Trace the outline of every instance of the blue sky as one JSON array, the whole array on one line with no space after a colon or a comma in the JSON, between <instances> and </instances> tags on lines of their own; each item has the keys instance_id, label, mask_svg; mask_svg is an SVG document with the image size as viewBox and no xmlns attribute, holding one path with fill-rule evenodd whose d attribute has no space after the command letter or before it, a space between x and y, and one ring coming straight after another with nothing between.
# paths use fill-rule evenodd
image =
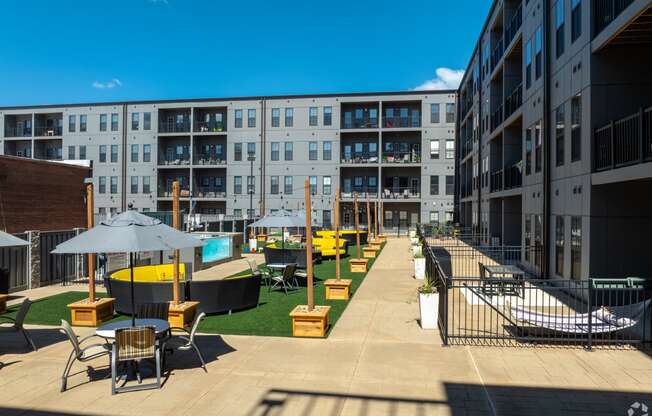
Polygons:
<instances>
[{"instance_id":1,"label":"blue sky","mask_svg":"<svg viewBox=\"0 0 652 416\"><path fill-rule=\"evenodd\" d=\"M0 36L5 40L0 57L0 105L17 105L103 101L313 93L407 90L421 86L447 86L455 84L458 74L444 68L464 70L490 4L490 0L445 1L435 0L366 1L360 0L295 1L119 0L66 0L55 2L43 0L2 0L3 22L0 26Z\"/></svg>"}]
</instances>

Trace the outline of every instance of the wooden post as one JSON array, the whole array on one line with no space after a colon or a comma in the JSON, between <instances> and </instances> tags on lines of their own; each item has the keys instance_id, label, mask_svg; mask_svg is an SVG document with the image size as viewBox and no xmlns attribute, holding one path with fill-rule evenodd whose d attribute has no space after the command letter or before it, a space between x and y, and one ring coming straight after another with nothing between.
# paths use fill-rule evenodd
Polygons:
<instances>
[{"instance_id":1,"label":"wooden post","mask_svg":"<svg viewBox=\"0 0 652 416\"><path fill-rule=\"evenodd\" d=\"M340 192L340 188L338 187L336 192L335 201L335 236L336 248L335 246L336 254L336 279L340 280L341 275L340 264L340 252L339 219L339 211L340 209L339 204Z\"/></svg>"},{"instance_id":2,"label":"wooden post","mask_svg":"<svg viewBox=\"0 0 652 416\"><path fill-rule=\"evenodd\" d=\"M374 232L374 237L377 238L378 238L378 232L379 234L378 225L378 206L377 201L374 201L374 225L375 223Z\"/></svg>"},{"instance_id":3,"label":"wooden post","mask_svg":"<svg viewBox=\"0 0 652 416\"><path fill-rule=\"evenodd\" d=\"M175 250L173 258L173 304L179 304L180 297L179 288L179 260L180 254L179 250ZM180 210L179 203L180 185L178 181L174 181L172 186L173 188L173 228L180 230L180 225L179 212Z\"/></svg>"},{"instance_id":4,"label":"wooden post","mask_svg":"<svg viewBox=\"0 0 652 416\"><path fill-rule=\"evenodd\" d=\"M354 207L355 225L356 237L357 253L357 258L360 259L360 242L359 227L358 208L357 193L355 193L354 198Z\"/></svg>"},{"instance_id":5,"label":"wooden post","mask_svg":"<svg viewBox=\"0 0 652 416\"><path fill-rule=\"evenodd\" d=\"M88 276L89 302L91 303L95 302L96 298L95 283L95 253L88 253ZM87 229L90 230L94 225L94 201L93 184L89 183L86 188L87 208Z\"/></svg>"},{"instance_id":6,"label":"wooden post","mask_svg":"<svg viewBox=\"0 0 652 416\"><path fill-rule=\"evenodd\" d=\"M371 236L372 230L370 216L370 207L369 198L367 194L366 204L367 216L367 243L368 245L371 241Z\"/></svg>"},{"instance_id":7,"label":"wooden post","mask_svg":"<svg viewBox=\"0 0 652 416\"><path fill-rule=\"evenodd\" d=\"M384 201L381 200L380 203L380 233L381 235L384 234Z\"/></svg>"},{"instance_id":8,"label":"wooden post","mask_svg":"<svg viewBox=\"0 0 652 416\"><path fill-rule=\"evenodd\" d=\"M304 187L305 189L306 222L306 260L307 282L307 297L308 311L312 312L314 308L313 277L312 250L311 212L311 200L309 179L306 179Z\"/></svg>"}]
</instances>

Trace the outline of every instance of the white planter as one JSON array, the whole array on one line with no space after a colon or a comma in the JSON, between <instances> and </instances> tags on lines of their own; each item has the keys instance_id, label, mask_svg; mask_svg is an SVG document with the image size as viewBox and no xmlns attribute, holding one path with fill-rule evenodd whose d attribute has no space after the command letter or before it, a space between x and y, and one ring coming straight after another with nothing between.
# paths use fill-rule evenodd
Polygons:
<instances>
[{"instance_id":1,"label":"white planter","mask_svg":"<svg viewBox=\"0 0 652 416\"><path fill-rule=\"evenodd\" d=\"M415 237L411 237L410 240L411 240L411 244L412 246L420 244L419 243L419 239Z\"/></svg>"},{"instance_id":2,"label":"white planter","mask_svg":"<svg viewBox=\"0 0 652 416\"><path fill-rule=\"evenodd\" d=\"M425 278L425 267L426 263L425 262L426 258L414 258L414 273L415 279L422 280Z\"/></svg>"},{"instance_id":3,"label":"white planter","mask_svg":"<svg viewBox=\"0 0 652 416\"><path fill-rule=\"evenodd\" d=\"M437 329L438 311L438 293L429 293L427 294L419 293L420 321L422 329Z\"/></svg>"},{"instance_id":4,"label":"white planter","mask_svg":"<svg viewBox=\"0 0 652 416\"><path fill-rule=\"evenodd\" d=\"M251 252L253 252L257 251L257 239L255 238L250 238L249 241L249 248Z\"/></svg>"},{"instance_id":5,"label":"white planter","mask_svg":"<svg viewBox=\"0 0 652 416\"><path fill-rule=\"evenodd\" d=\"M409 230L409 237L411 238L415 238L416 236L416 230Z\"/></svg>"},{"instance_id":6,"label":"white planter","mask_svg":"<svg viewBox=\"0 0 652 416\"><path fill-rule=\"evenodd\" d=\"M418 254L422 254L422 247L418 245L414 245L416 246L412 246L412 252L413 256L414 256Z\"/></svg>"}]
</instances>

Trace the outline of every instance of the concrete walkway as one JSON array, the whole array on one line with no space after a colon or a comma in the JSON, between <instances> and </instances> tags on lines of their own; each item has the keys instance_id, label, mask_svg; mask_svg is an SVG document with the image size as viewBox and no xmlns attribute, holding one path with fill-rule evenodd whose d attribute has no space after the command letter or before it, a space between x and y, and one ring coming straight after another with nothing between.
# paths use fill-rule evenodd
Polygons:
<instances>
[{"instance_id":1,"label":"concrete walkway","mask_svg":"<svg viewBox=\"0 0 652 416\"><path fill-rule=\"evenodd\" d=\"M6 365L0 369L0 415L36 414L40 411L53 411L52 415L75 414L180 415L344 415L367 416L399 415L416 416L430 415L625 414L633 402L652 404L652 363L646 354L636 351L618 350L589 352L559 348L509 348L443 347L436 331L423 331L417 326L418 306L407 239L390 240L328 339L305 339L202 335L198 342L208 362L208 374L197 368L196 359L191 353L175 353L170 362L173 369L162 390L138 392L111 396L108 379L89 382L84 366L77 364L67 392L59 393L58 378L70 349L69 342L61 342L53 328L33 328L41 348L38 352L4 354L0 358ZM21 348L21 339L1 335L0 352L7 348ZM107 359L99 359L94 366L106 365ZM106 373L94 373L98 379ZM78 330L86 335L91 330Z\"/></svg>"}]
</instances>

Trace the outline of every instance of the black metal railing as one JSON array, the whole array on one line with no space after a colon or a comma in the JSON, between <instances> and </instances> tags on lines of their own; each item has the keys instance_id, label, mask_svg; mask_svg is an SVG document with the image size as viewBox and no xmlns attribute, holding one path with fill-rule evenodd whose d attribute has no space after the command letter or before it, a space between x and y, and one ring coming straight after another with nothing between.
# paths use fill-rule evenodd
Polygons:
<instances>
[{"instance_id":1,"label":"black metal railing","mask_svg":"<svg viewBox=\"0 0 652 416\"><path fill-rule=\"evenodd\" d=\"M0 282L0 293L6 294L10 292L23 290L29 288L29 278L30 274L28 270L29 260L29 249L25 246L20 247L6 247L0 248L0 270L6 270L8 273L8 281L4 282L7 287L2 287L3 282ZM27 233L13 235L24 240L30 239Z\"/></svg>"},{"instance_id":2,"label":"black metal railing","mask_svg":"<svg viewBox=\"0 0 652 416\"><path fill-rule=\"evenodd\" d=\"M503 169L499 169L499 170L492 172L490 178L490 192L495 192L504 190L503 189Z\"/></svg>"},{"instance_id":3,"label":"black metal railing","mask_svg":"<svg viewBox=\"0 0 652 416\"><path fill-rule=\"evenodd\" d=\"M181 122L173 121L161 121L159 124L159 133L186 133L190 132L190 122L188 121Z\"/></svg>"},{"instance_id":4,"label":"black metal railing","mask_svg":"<svg viewBox=\"0 0 652 416\"><path fill-rule=\"evenodd\" d=\"M347 120L346 117L342 123L342 128L345 129L371 128L378 128L378 117L364 117L362 118L355 118Z\"/></svg>"},{"instance_id":5,"label":"black metal railing","mask_svg":"<svg viewBox=\"0 0 652 416\"><path fill-rule=\"evenodd\" d=\"M377 163L379 162L378 156L378 152L353 152L350 154L343 154L341 159L341 163L352 164Z\"/></svg>"},{"instance_id":6,"label":"black metal railing","mask_svg":"<svg viewBox=\"0 0 652 416\"><path fill-rule=\"evenodd\" d=\"M225 165L227 162L225 154L209 154L200 153L194 155L194 165Z\"/></svg>"},{"instance_id":7,"label":"black metal railing","mask_svg":"<svg viewBox=\"0 0 652 416\"><path fill-rule=\"evenodd\" d=\"M491 61L491 70L493 71L498 64L503 55L504 51L504 43L502 38L500 39L499 39L493 51L492 50Z\"/></svg>"},{"instance_id":8,"label":"black metal railing","mask_svg":"<svg viewBox=\"0 0 652 416\"><path fill-rule=\"evenodd\" d=\"M50 253L58 245L78 235L75 230L64 230L62 231L49 231L40 233L40 285L48 285L58 283L65 285L71 282L76 278L78 269L77 264L78 256L73 254L58 255Z\"/></svg>"},{"instance_id":9,"label":"black metal railing","mask_svg":"<svg viewBox=\"0 0 652 416\"><path fill-rule=\"evenodd\" d=\"M504 41L505 47L508 47L518 32L522 25L522 5L519 5L512 18L509 24L505 27L504 34Z\"/></svg>"},{"instance_id":10,"label":"black metal railing","mask_svg":"<svg viewBox=\"0 0 652 416\"><path fill-rule=\"evenodd\" d=\"M196 121L194 124L194 132L202 132L206 133L213 132L217 133L226 131L226 126L224 122L218 122L212 121L208 122L202 121Z\"/></svg>"},{"instance_id":11,"label":"black metal railing","mask_svg":"<svg viewBox=\"0 0 652 416\"><path fill-rule=\"evenodd\" d=\"M24 127L20 126L22 127L5 127L5 137L31 137L32 135L32 128L30 127Z\"/></svg>"},{"instance_id":12,"label":"black metal railing","mask_svg":"<svg viewBox=\"0 0 652 416\"><path fill-rule=\"evenodd\" d=\"M606 126L596 129L594 133L594 151L595 155L594 164L594 171L608 170L652 160L652 106L617 121L613 121Z\"/></svg>"},{"instance_id":13,"label":"black metal railing","mask_svg":"<svg viewBox=\"0 0 652 416\"><path fill-rule=\"evenodd\" d=\"M357 194L358 199L362 198L366 198L367 196L372 197L378 197L378 187L354 187L350 190L340 192L343 199L353 199Z\"/></svg>"},{"instance_id":14,"label":"black metal railing","mask_svg":"<svg viewBox=\"0 0 652 416\"><path fill-rule=\"evenodd\" d=\"M63 131L62 127L36 127L35 130L35 136L40 137L62 136Z\"/></svg>"},{"instance_id":15,"label":"black metal railing","mask_svg":"<svg viewBox=\"0 0 652 416\"><path fill-rule=\"evenodd\" d=\"M418 152L414 151L409 151L407 152L383 152L382 161L384 163L421 163L421 156Z\"/></svg>"},{"instance_id":16,"label":"black metal railing","mask_svg":"<svg viewBox=\"0 0 652 416\"><path fill-rule=\"evenodd\" d=\"M381 195L383 199L407 199L420 198L420 185L413 187L405 187L387 188L383 189L382 195Z\"/></svg>"},{"instance_id":17,"label":"black metal railing","mask_svg":"<svg viewBox=\"0 0 652 416\"><path fill-rule=\"evenodd\" d=\"M226 198L226 191L224 187L208 187L202 186L200 187L195 187L193 190L193 197L200 198Z\"/></svg>"},{"instance_id":18,"label":"black metal railing","mask_svg":"<svg viewBox=\"0 0 652 416\"><path fill-rule=\"evenodd\" d=\"M491 114L490 123L491 130L492 132L503 122L504 118L503 106L502 104Z\"/></svg>"},{"instance_id":19,"label":"black metal railing","mask_svg":"<svg viewBox=\"0 0 652 416\"><path fill-rule=\"evenodd\" d=\"M508 167L504 171L504 187L506 190L509 189L517 188L522 186L522 162L519 162Z\"/></svg>"},{"instance_id":20,"label":"black metal railing","mask_svg":"<svg viewBox=\"0 0 652 416\"><path fill-rule=\"evenodd\" d=\"M505 114L504 118L506 119L513 114L516 110L522 106L522 82L509 94L505 100L505 104L504 106L505 110Z\"/></svg>"},{"instance_id":21,"label":"black metal railing","mask_svg":"<svg viewBox=\"0 0 652 416\"><path fill-rule=\"evenodd\" d=\"M596 36L601 32L634 1L632 0L595 0L593 7L594 7L594 23L595 31L594 35Z\"/></svg>"},{"instance_id":22,"label":"black metal railing","mask_svg":"<svg viewBox=\"0 0 652 416\"><path fill-rule=\"evenodd\" d=\"M383 117L383 128L416 128L421 127L421 118L418 112L414 117L411 113L409 117Z\"/></svg>"},{"instance_id":23,"label":"black metal railing","mask_svg":"<svg viewBox=\"0 0 652 416\"><path fill-rule=\"evenodd\" d=\"M190 157L187 153L186 155L180 155L173 158L164 157L164 156L159 157L158 161L158 165L162 166L164 165L181 166L185 166L190 165Z\"/></svg>"}]
</instances>

